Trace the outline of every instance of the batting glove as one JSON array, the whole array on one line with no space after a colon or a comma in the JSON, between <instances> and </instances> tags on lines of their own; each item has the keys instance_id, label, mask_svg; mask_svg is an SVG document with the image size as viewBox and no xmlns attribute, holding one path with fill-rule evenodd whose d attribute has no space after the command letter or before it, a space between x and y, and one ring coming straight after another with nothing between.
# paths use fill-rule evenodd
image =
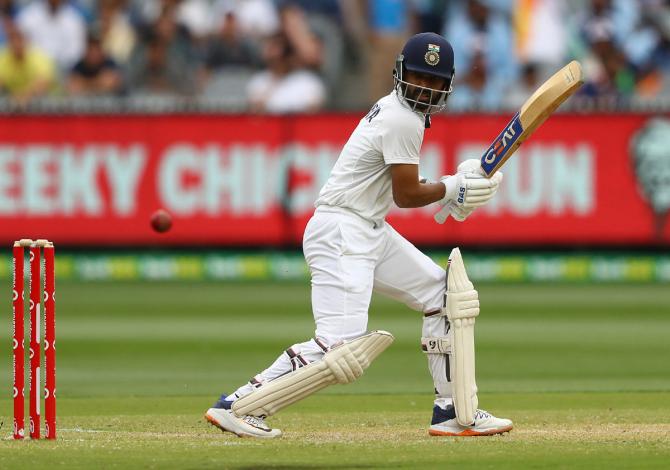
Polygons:
<instances>
[{"instance_id":1,"label":"batting glove","mask_svg":"<svg viewBox=\"0 0 670 470\"><path fill-rule=\"evenodd\" d=\"M480 161L476 159L465 160L460 164L455 175L444 176L439 180L445 184L446 189L444 198L437 203L442 207L435 216L435 220L439 223L443 223L450 214L458 221L463 221L471 214L474 209L487 203L496 193L503 177L502 172L498 172L490 178L486 177L481 169Z\"/></svg>"}]
</instances>

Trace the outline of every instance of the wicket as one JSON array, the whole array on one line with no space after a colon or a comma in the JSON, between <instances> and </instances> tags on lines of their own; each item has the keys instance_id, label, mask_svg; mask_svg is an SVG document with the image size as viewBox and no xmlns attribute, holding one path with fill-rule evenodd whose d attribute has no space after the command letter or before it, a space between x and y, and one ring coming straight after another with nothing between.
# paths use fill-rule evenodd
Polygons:
<instances>
[{"instance_id":1,"label":"wicket","mask_svg":"<svg viewBox=\"0 0 670 470\"><path fill-rule=\"evenodd\" d=\"M13 431L14 439L23 439L25 435L25 396L24 357L25 353L24 342L24 284L25 280L24 267L25 248L29 248L29 304L30 326L29 351L30 370L29 379L29 425L31 439L40 439L40 419L41 351L40 346L41 334L40 325L42 300L44 304L44 365L46 373L44 393L45 411L45 438L56 439L56 412L55 335L55 255L53 243L46 240L21 239L13 244L13 380L14 422ZM44 285L40 283L42 270L44 273ZM41 263L42 252L45 263Z\"/></svg>"}]
</instances>

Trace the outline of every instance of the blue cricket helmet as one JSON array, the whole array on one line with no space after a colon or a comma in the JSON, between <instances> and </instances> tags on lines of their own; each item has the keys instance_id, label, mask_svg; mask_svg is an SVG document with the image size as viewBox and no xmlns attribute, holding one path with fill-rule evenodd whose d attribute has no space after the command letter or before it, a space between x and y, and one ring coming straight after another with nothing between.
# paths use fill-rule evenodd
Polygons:
<instances>
[{"instance_id":1,"label":"blue cricket helmet","mask_svg":"<svg viewBox=\"0 0 670 470\"><path fill-rule=\"evenodd\" d=\"M445 107L448 96L451 92L455 70L454 65L454 53L451 45L444 37L431 32L417 34L408 39L401 53L396 60L395 68L393 72L396 92L415 110L420 111L427 115L441 111ZM404 80L404 71L409 71L431 75L445 79L446 83L444 89L440 90L417 86ZM408 85L418 89L423 93L430 93L430 104L422 103L407 95Z\"/></svg>"},{"instance_id":2,"label":"blue cricket helmet","mask_svg":"<svg viewBox=\"0 0 670 470\"><path fill-rule=\"evenodd\" d=\"M406 70L434 75L449 80L453 79L454 71L454 53L451 44L443 37L435 33L428 32L413 35L406 43L402 51L402 64Z\"/></svg>"}]
</instances>

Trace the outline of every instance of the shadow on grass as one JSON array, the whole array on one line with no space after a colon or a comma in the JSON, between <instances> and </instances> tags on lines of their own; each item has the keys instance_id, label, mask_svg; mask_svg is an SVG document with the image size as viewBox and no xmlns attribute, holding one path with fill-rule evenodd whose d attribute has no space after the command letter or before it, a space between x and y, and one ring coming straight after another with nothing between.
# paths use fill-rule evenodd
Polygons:
<instances>
[{"instance_id":1,"label":"shadow on grass","mask_svg":"<svg viewBox=\"0 0 670 470\"><path fill-rule=\"evenodd\" d=\"M238 467L233 467L239 470L304 470L327 469L360 469L379 468L379 465L351 464L339 464L331 465L333 464L323 465L304 465L301 464L297 465L246 465ZM384 468L393 468L395 465L384 464Z\"/></svg>"}]
</instances>

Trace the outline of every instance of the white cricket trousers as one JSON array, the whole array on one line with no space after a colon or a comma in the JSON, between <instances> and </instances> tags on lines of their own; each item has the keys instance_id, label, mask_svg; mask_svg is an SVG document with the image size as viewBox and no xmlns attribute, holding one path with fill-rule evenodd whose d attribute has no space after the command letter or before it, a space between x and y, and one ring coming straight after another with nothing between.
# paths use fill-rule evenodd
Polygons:
<instances>
[{"instance_id":1,"label":"white cricket trousers","mask_svg":"<svg viewBox=\"0 0 670 470\"><path fill-rule=\"evenodd\" d=\"M331 345L338 341L356 338L367 332L368 310L373 290L403 303L412 309L424 313L435 312L441 308L445 289L445 269L439 266L400 235L387 223L382 223L379 227L345 209L320 206L306 227L303 243L304 254L311 271L312 305L316 328L316 337L324 339L327 344Z\"/></svg>"},{"instance_id":2,"label":"white cricket trousers","mask_svg":"<svg viewBox=\"0 0 670 470\"><path fill-rule=\"evenodd\" d=\"M306 364L320 359L327 348L341 341L355 338L367 333L368 311L373 290L404 303L412 309L424 313L432 313L441 310L446 286L446 271L399 234L386 222L377 225L343 208L320 205L306 226L303 241L303 251L311 273L311 300L316 329L314 339L291 346L267 369L260 373L230 396L231 400L244 395L260 385ZM435 385L442 396L450 394L444 375L444 362L432 364L429 356L429 368L434 377ZM423 336L440 336L445 333L443 317L424 317ZM417 337L417 349L420 343Z\"/></svg>"}]
</instances>

